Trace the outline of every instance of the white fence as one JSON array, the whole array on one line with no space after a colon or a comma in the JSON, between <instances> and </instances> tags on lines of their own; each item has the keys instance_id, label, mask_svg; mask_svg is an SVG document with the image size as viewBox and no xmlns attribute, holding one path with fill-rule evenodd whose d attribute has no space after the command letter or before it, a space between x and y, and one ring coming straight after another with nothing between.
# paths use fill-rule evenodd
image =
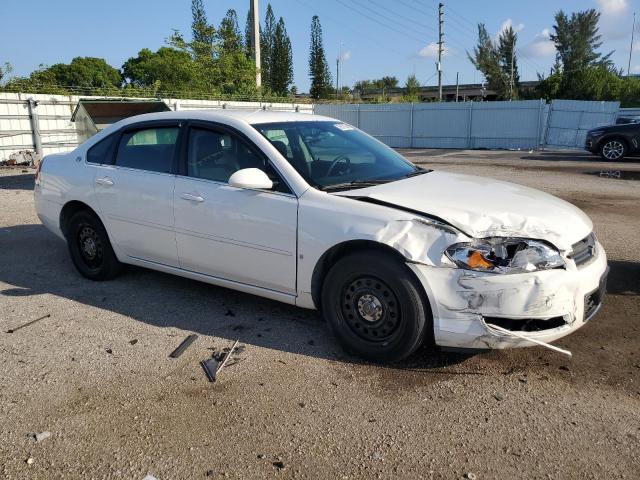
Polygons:
<instances>
[{"instance_id":1,"label":"white fence","mask_svg":"<svg viewBox=\"0 0 640 480\"><path fill-rule=\"evenodd\" d=\"M582 148L586 131L597 126L614 123L619 106L619 102L554 101L548 105L542 100L525 101L398 104L319 104L315 106L315 113L337 118L358 127L392 147L400 148L537 149L549 146L564 148Z\"/></svg>"},{"instance_id":2,"label":"white fence","mask_svg":"<svg viewBox=\"0 0 640 480\"><path fill-rule=\"evenodd\" d=\"M548 105L542 100L503 102L417 103L401 104L294 104L176 99L163 99L173 110L214 109L222 108L239 109L265 109L314 113L337 118L360 128L394 148L535 149L548 147L581 148L586 130L602 125L614 123L619 111L619 102L594 102L557 100ZM33 120L29 112L29 98L37 100L36 110L43 153L47 154L72 150L78 142L75 124L71 122L71 116L80 97L38 94L0 93L0 161L8 159L10 155L23 150L33 151L35 147ZM98 99L107 97L81 97Z\"/></svg>"},{"instance_id":3,"label":"white fence","mask_svg":"<svg viewBox=\"0 0 640 480\"><path fill-rule=\"evenodd\" d=\"M76 147L78 143L75 124L70 119L79 99L97 99L110 97L88 97L39 94L0 93L0 161L9 159L11 155L24 150L33 151L35 147L32 119L29 112L29 98L33 98L37 103L36 110L43 155L68 151ZM219 109L223 108L238 109L263 109L289 111L299 111L313 114L313 104L295 104L199 100L183 99L162 99L172 110Z\"/></svg>"}]
</instances>

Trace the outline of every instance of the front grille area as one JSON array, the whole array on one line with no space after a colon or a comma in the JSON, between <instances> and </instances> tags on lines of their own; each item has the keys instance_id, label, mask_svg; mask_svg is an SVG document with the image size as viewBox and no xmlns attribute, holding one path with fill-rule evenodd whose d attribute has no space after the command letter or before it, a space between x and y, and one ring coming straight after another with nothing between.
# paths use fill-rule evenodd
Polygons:
<instances>
[{"instance_id":1,"label":"front grille area","mask_svg":"<svg viewBox=\"0 0 640 480\"><path fill-rule=\"evenodd\" d=\"M555 317L547 319L514 319L494 317L484 317L485 323L496 325L505 329L513 331L526 332L535 332L557 328L566 324L564 317Z\"/></svg>"},{"instance_id":2,"label":"front grille area","mask_svg":"<svg viewBox=\"0 0 640 480\"><path fill-rule=\"evenodd\" d=\"M568 257L574 261L578 267L587 263L595 256L596 239L594 233L590 233L589 235L580 241L572 245L572 249Z\"/></svg>"}]
</instances>

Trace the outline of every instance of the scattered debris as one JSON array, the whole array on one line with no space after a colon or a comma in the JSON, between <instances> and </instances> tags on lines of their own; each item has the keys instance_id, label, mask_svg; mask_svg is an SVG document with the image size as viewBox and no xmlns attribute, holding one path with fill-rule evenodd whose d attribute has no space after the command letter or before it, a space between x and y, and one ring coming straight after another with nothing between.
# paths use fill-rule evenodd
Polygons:
<instances>
[{"instance_id":1,"label":"scattered debris","mask_svg":"<svg viewBox=\"0 0 640 480\"><path fill-rule=\"evenodd\" d=\"M217 373L219 366L219 362L213 357L208 359L201 362L201 365L207 377L210 382L215 382Z\"/></svg>"},{"instance_id":2,"label":"scattered debris","mask_svg":"<svg viewBox=\"0 0 640 480\"><path fill-rule=\"evenodd\" d=\"M464 478L470 480L477 480L477 475L473 473L469 472L467 473L465 473Z\"/></svg>"},{"instance_id":3,"label":"scattered debris","mask_svg":"<svg viewBox=\"0 0 640 480\"><path fill-rule=\"evenodd\" d=\"M303 402L299 402L298 404L301 408L305 408L306 406L307 405Z\"/></svg>"},{"instance_id":4,"label":"scattered debris","mask_svg":"<svg viewBox=\"0 0 640 480\"><path fill-rule=\"evenodd\" d=\"M211 358L201 361L201 365L210 382L215 382L218 373L224 368L232 354L234 353L239 342L239 339L234 342L233 347L223 349L223 352L213 354Z\"/></svg>"},{"instance_id":5,"label":"scattered debris","mask_svg":"<svg viewBox=\"0 0 640 480\"><path fill-rule=\"evenodd\" d=\"M180 357L185 350L195 341L198 335L194 334L189 334L181 343L169 356L171 358L176 358Z\"/></svg>"},{"instance_id":6,"label":"scattered debris","mask_svg":"<svg viewBox=\"0 0 640 480\"><path fill-rule=\"evenodd\" d=\"M113 354L113 352L111 348L107 348L106 351L106 353L111 354Z\"/></svg>"},{"instance_id":7,"label":"scattered debris","mask_svg":"<svg viewBox=\"0 0 640 480\"><path fill-rule=\"evenodd\" d=\"M497 393L492 396L498 401L503 401L505 397L501 393Z\"/></svg>"},{"instance_id":8,"label":"scattered debris","mask_svg":"<svg viewBox=\"0 0 640 480\"><path fill-rule=\"evenodd\" d=\"M29 326L43 319L51 317L51 314L47 314L43 316L12 329L7 330L6 333L13 333L21 329Z\"/></svg>"},{"instance_id":9,"label":"scattered debris","mask_svg":"<svg viewBox=\"0 0 640 480\"><path fill-rule=\"evenodd\" d=\"M376 451L374 451L372 455L372 458L375 460L382 460L383 457L382 456L380 452Z\"/></svg>"},{"instance_id":10,"label":"scattered debris","mask_svg":"<svg viewBox=\"0 0 640 480\"><path fill-rule=\"evenodd\" d=\"M150 474L146 475L143 479L144 480L157 480L157 478Z\"/></svg>"},{"instance_id":11,"label":"scattered debris","mask_svg":"<svg viewBox=\"0 0 640 480\"><path fill-rule=\"evenodd\" d=\"M138 343L138 339L133 339L129 341L130 346L131 345L134 345Z\"/></svg>"},{"instance_id":12,"label":"scattered debris","mask_svg":"<svg viewBox=\"0 0 640 480\"><path fill-rule=\"evenodd\" d=\"M264 459L266 456L263 454L258 454L257 457L259 459Z\"/></svg>"},{"instance_id":13,"label":"scattered debris","mask_svg":"<svg viewBox=\"0 0 640 480\"><path fill-rule=\"evenodd\" d=\"M600 177L613 178L621 178L621 173L618 169L618 171L610 170L601 170L600 173Z\"/></svg>"},{"instance_id":14,"label":"scattered debris","mask_svg":"<svg viewBox=\"0 0 640 480\"><path fill-rule=\"evenodd\" d=\"M43 441L51 436L51 433L47 431L42 431L44 432L36 433L30 433L26 435L30 438L30 439L36 443L39 443Z\"/></svg>"},{"instance_id":15,"label":"scattered debris","mask_svg":"<svg viewBox=\"0 0 640 480\"><path fill-rule=\"evenodd\" d=\"M559 368L559 370L568 371L570 370L569 367L565 365L561 365Z\"/></svg>"},{"instance_id":16,"label":"scattered debris","mask_svg":"<svg viewBox=\"0 0 640 480\"><path fill-rule=\"evenodd\" d=\"M212 469L210 469L206 471L206 475L207 477L211 477L215 475L215 471Z\"/></svg>"},{"instance_id":17,"label":"scattered debris","mask_svg":"<svg viewBox=\"0 0 640 480\"><path fill-rule=\"evenodd\" d=\"M26 463L29 465L33 464L34 463L34 459L32 457L28 457L30 458L26 459Z\"/></svg>"},{"instance_id":18,"label":"scattered debris","mask_svg":"<svg viewBox=\"0 0 640 480\"><path fill-rule=\"evenodd\" d=\"M273 466L280 470L285 469L285 464L281 461L275 461L274 463L273 461Z\"/></svg>"}]
</instances>

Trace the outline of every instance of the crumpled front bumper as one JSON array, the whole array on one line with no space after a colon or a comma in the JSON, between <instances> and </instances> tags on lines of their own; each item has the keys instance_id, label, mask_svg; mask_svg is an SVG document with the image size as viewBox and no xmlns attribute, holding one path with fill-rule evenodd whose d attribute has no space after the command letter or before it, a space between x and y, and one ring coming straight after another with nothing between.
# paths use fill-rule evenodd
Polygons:
<instances>
[{"instance_id":1,"label":"crumpled front bumper","mask_svg":"<svg viewBox=\"0 0 640 480\"><path fill-rule=\"evenodd\" d=\"M569 334L584 325L595 312L592 308L585 317L585 298L601 289L601 281L607 270L607 257L602 247L598 242L594 256L589 263L578 268L572 261L568 261L565 268L521 274L490 274L454 268L429 266L415 263L408 264L423 285L430 301L433 316L435 341L440 346L476 349L494 349L533 346L532 342L492 330L486 325L494 319L535 319L542 320L564 318L564 325L536 331L518 331L517 333L545 342L551 342Z\"/></svg>"}]
</instances>

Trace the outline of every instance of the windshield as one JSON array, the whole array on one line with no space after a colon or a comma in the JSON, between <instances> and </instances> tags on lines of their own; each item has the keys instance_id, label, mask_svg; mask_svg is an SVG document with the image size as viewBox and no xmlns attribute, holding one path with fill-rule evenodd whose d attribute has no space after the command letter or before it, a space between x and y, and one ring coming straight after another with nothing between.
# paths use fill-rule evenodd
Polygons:
<instances>
[{"instance_id":1,"label":"windshield","mask_svg":"<svg viewBox=\"0 0 640 480\"><path fill-rule=\"evenodd\" d=\"M273 145L310 184L320 189L341 188L354 188L392 181L426 171L415 166L395 151L350 125L336 121L302 121L252 125L273 144Z\"/></svg>"}]
</instances>

